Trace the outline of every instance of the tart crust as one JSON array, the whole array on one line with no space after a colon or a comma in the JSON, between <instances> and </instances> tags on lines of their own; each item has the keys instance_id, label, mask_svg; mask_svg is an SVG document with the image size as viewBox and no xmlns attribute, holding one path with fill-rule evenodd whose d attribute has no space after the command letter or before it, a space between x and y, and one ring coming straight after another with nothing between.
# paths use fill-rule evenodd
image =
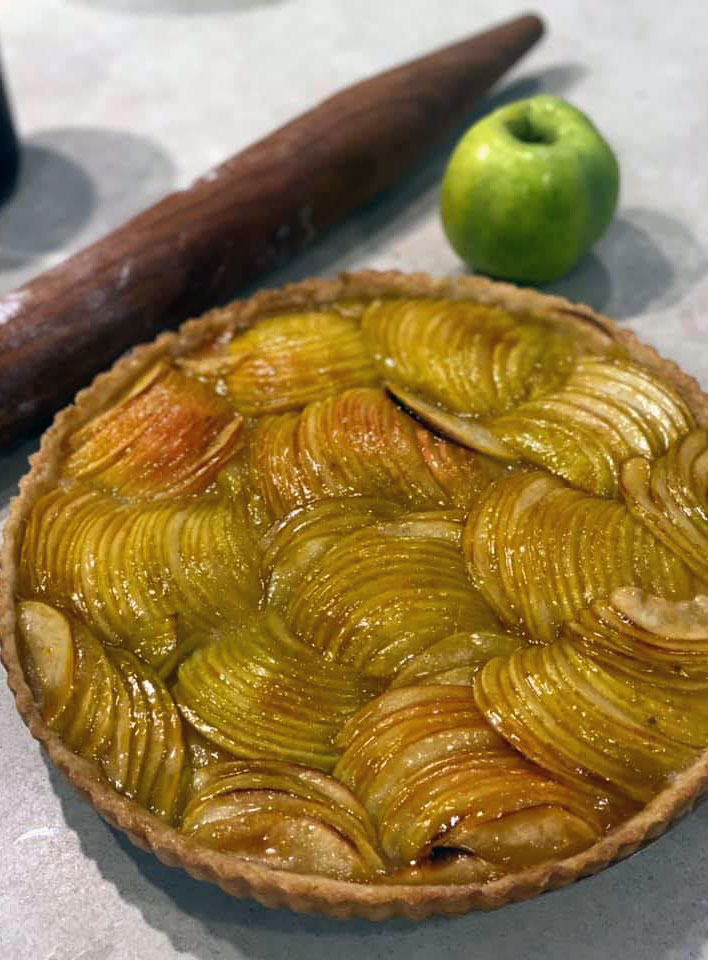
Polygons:
<instances>
[{"instance_id":1,"label":"tart crust","mask_svg":"<svg viewBox=\"0 0 708 960\"><path fill-rule=\"evenodd\" d=\"M361 884L283 871L248 862L236 854L213 851L188 839L136 803L116 792L92 763L72 753L43 721L23 673L16 640L16 592L21 534L25 520L35 501L57 482L64 440L71 432L113 402L134 378L161 357L173 358L188 353L226 331L244 329L266 314L326 305L334 301L368 299L383 296L434 297L496 305L512 313L539 313L562 326L582 324L598 330L622 345L631 358L660 374L678 390L702 427L708 426L708 396L679 367L591 308L556 297L476 277L435 278L422 274L364 271L329 280L312 279L277 290L260 292L251 298L212 311L131 351L77 395L75 403L57 414L30 463L32 469L23 477L4 529L0 583L0 656L19 712L31 732L78 792L111 824L127 833L134 845L153 852L166 865L182 867L195 877L215 884L234 897L249 896L270 907L284 907L303 912L318 912L341 918L362 917L378 921L399 915L418 920L433 914L460 914L477 909L491 909L569 884L635 852L690 810L708 788L708 751L630 819L578 855L488 882L456 885Z\"/></svg>"}]
</instances>

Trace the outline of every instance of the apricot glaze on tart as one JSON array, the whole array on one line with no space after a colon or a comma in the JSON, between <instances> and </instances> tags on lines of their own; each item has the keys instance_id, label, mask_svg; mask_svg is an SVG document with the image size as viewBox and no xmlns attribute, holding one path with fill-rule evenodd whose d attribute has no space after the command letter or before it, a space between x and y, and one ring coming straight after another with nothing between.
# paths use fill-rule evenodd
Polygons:
<instances>
[{"instance_id":1,"label":"apricot glaze on tart","mask_svg":"<svg viewBox=\"0 0 708 960\"><path fill-rule=\"evenodd\" d=\"M330 282L310 282L211 313L125 358L56 419L14 505L5 541L3 656L21 712L53 758L102 813L165 860L265 902L378 917L486 907L565 883L632 851L690 806L708 779L708 442L705 400L689 378L585 307L486 281L361 274Z\"/></svg>"}]
</instances>

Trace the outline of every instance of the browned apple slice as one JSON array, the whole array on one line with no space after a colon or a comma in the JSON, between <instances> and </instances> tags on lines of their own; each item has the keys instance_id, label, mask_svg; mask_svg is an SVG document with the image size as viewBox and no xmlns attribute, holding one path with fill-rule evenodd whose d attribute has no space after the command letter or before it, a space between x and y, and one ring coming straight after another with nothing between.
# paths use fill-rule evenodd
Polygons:
<instances>
[{"instance_id":1,"label":"browned apple slice","mask_svg":"<svg viewBox=\"0 0 708 960\"><path fill-rule=\"evenodd\" d=\"M436 519L430 515L375 524L344 537L321 557L308 571L284 604L284 615L297 634L331 658L380 677L392 677L407 660L451 633L499 630L499 622L467 576L458 542L462 531L461 523L446 516Z\"/></svg>"},{"instance_id":2,"label":"browned apple slice","mask_svg":"<svg viewBox=\"0 0 708 960\"><path fill-rule=\"evenodd\" d=\"M384 871L384 864L378 851L375 834L364 809L350 792L331 778L307 768L271 760L223 763L205 767L196 774L195 793L184 814L181 831L196 841L280 869L323 875L342 880L357 881L370 880Z\"/></svg>"},{"instance_id":3,"label":"browned apple slice","mask_svg":"<svg viewBox=\"0 0 708 960\"><path fill-rule=\"evenodd\" d=\"M89 482L94 487L130 496L167 499L202 492L232 455L242 426L242 419L226 401L209 388L181 374L162 361L145 375L122 400L75 432L69 440L70 452L65 467L66 475Z\"/></svg>"},{"instance_id":4,"label":"browned apple slice","mask_svg":"<svg viewBox=\"0 0 708 960\"><path fill-rule=\"evenodd\" d=\"M206 738L236 756L287 760L330 771L338 757L333 743L340 728L359 707L379 691L379 685L323 658L309 646L289 633L277 617L271 614L252 627L231 632L194 653L182 664L174 694L183 717Z\"/></svg>"},{"instance_id":5,"label":"browned apple slice","mask_svg":"<svg viewBox=\"0 0 708 960\"><path fill-rule=\"evenodd\" d=\"M500 469L491 461L430 435L399 410L383 390L362 388L349 390L328 399L310 404L301 412L266 417L260 420L248 437L246 488L254 511L263 523L283 517L298 507L322 498L358 495L388 498L419 509L452 506L467 507Z\"/></svg>"},{"instance_id":6,"label":"browned apple slice","mask_svg":"<svg viewBox=\"0 0 708 960\"><path fill-rule=\"evenodd\" d=\"M343 730L340 741L345 751L334 773L356 792L378 826L382 847L395 866L416 863L429 857L434 851L449 850L480 859L479 871L484 878L580 851L603 835L603 819L597 812L609 799L598 792L561 785L524 759L495 734L479 712L470 687L428 686L392 690L364 708Z\"/></svg>"}]
</instances>

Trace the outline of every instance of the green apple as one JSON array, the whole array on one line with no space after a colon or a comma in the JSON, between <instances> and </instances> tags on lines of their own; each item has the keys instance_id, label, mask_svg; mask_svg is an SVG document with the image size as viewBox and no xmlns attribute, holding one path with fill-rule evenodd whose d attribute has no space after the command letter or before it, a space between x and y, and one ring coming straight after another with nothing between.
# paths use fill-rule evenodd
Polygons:
<instances>
[{"instance_id":1,"label":"green apple","mask_svg":"<svg viewBox=\"0 0 708 960\"><path fill-rule=\"evenodd\" d=\"M441 200L442 221L449 240L456 252L474 269L496 277L534 284L549 283L567 273L603 233L614 215L619 191L619 169L614 153L587 116L567 102L551 95L541 95L503 106L478 122L463 136L452 155L443 180Z\"/></svg>"}]
</instances>

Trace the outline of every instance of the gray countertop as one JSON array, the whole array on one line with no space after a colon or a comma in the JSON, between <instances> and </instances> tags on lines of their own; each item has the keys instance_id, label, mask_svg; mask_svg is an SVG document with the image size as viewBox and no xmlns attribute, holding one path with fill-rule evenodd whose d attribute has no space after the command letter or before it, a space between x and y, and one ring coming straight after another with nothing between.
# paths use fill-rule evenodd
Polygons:
<instances>
[{"instance_id":1,"label":"gray countertop","mask_svg":"<svg viewBox=\"0 0 708 960\"><path fill-rule=\"evenodd\" d=\"M24 167L17 194L0 212L0 293L10 290L173 189L186 185L212 165L341 86L520 11L508 0L387 0L0 0L3 55L24 143ZM708 958L708 804L643 853L570 889L498 912L424 923L348 924L276 911L229 898L138 851L83 804L47 764L18 717L8 690L0 688L0 958L11 960L88 960L177 957L270 960L336 956L337 960L432 957L547 960L636 960ZM708 7L703 0L646 1L550 0L540 7L548 22L548 38L511 74L489 103L544 90L566 96L590 114L618 151L623 176L620 214L595 250L557 289L609 313L681 364L708 388ZM367 266L454 273L462 269L444 239L437 217L437 191L445 151L397 188L268 282ZM0 511L4 508L38 440L32 437L0 457Z\"/></svg>"}]
</instances>

